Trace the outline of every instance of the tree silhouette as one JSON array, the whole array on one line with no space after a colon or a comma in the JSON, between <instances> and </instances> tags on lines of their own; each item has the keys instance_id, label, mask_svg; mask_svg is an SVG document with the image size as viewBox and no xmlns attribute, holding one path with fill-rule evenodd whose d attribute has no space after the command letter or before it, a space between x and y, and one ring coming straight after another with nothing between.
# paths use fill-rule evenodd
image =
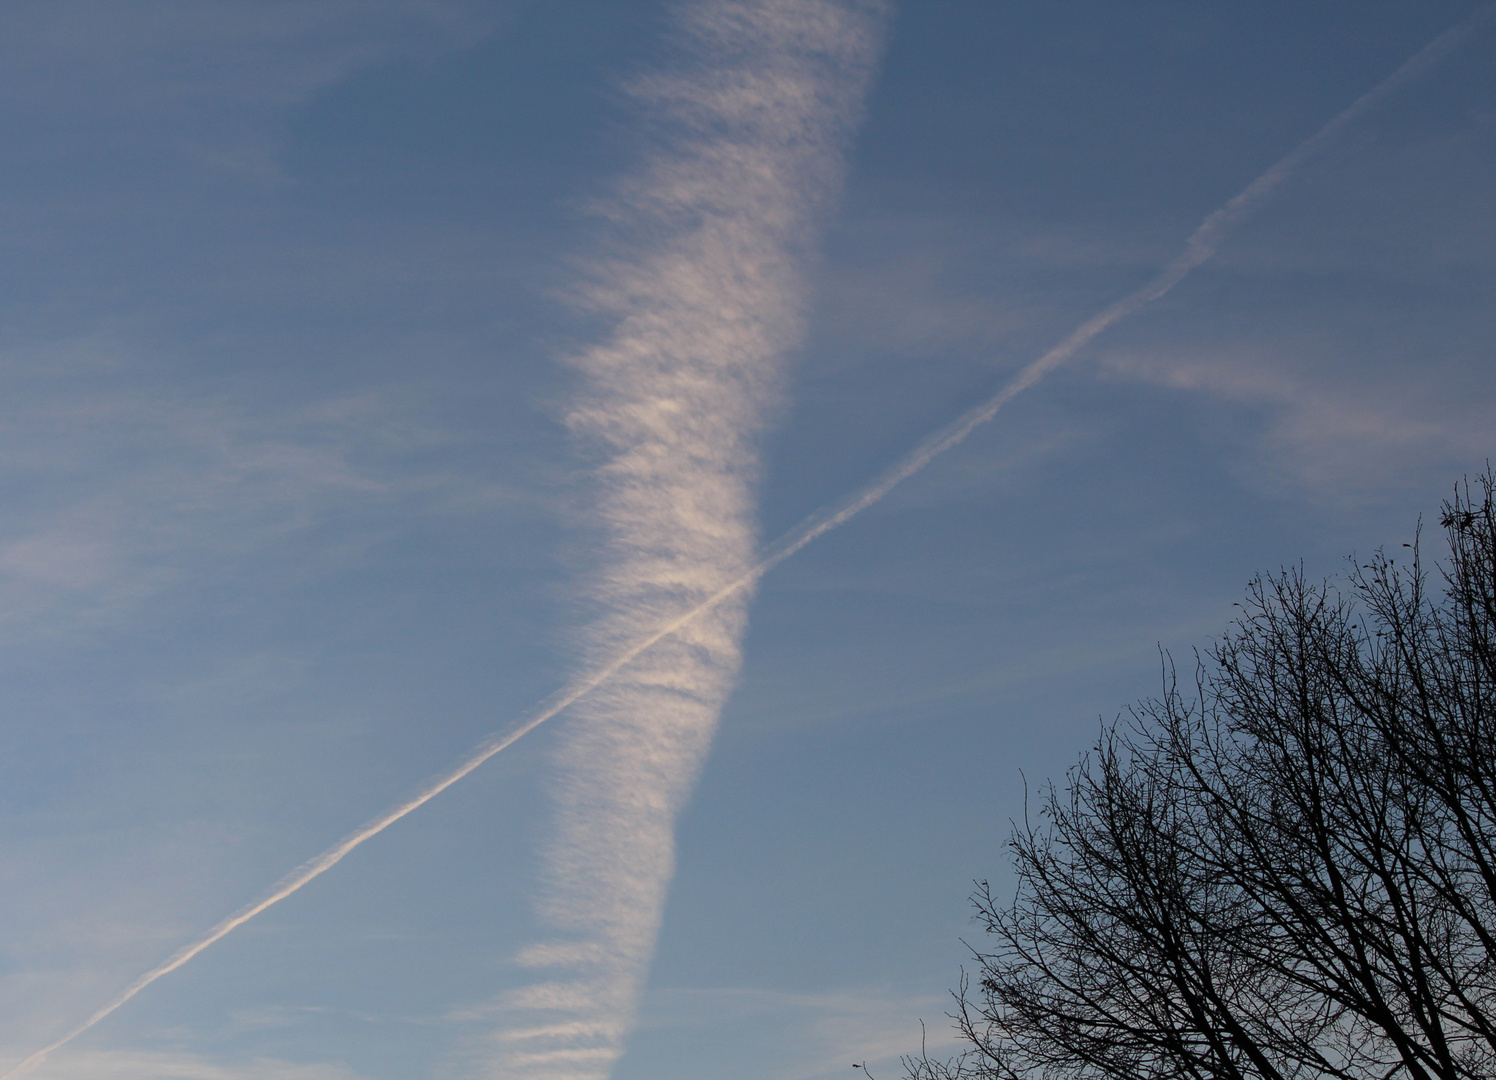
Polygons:
<instances>
[{"instance_id":1,"label":"tree silhouette","mask_svg":"<svg viewBox=\"0 0 1496 1080\"><path fill-rule=\"evenodd\" d=\"M1449 550L1432 591L1415 542L1406 566L1383 553L1353 568L1343 585L1312 584L1299 569L1253 581L1237 623L1198 663L1194 685L1182 688L1169 667L1163 694L1130 709L1059 786L1050 786L1010 840L1019 889L1006 905L982 882L974 898L987 943L973 953L977 971L959 989L954 1017L968 1050L953 1060L905 1059L909 1080L1133 1080L1488 1079L1496 1073L1496 483L1488 468L1473 497L1468 483L1443 508Z\"/></svg>"}]
</instances>

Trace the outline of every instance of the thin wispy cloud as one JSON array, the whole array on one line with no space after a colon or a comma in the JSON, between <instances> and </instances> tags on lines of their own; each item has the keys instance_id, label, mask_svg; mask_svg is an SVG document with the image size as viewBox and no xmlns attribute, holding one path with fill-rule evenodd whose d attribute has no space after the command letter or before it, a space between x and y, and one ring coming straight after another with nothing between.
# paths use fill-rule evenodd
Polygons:
<instances>
[{"instance_id":1,"label":"thin wispy cloud","mask_svg":"<svg viewBox=\"0 0 1496 1080\"><path fill-rule=\"evenodd\" d=\"M1317 499L1339 502L1384 497L1391 485L1421 476L1432 467L1453 470L1486 454L1496 433L1496 412L1478 397L1451 401L1449 384L1431 376L1424 385L1396 387L1396 394L1369 377L1354 381L1338 370L1331 379L1313 370L1324 349L1319 342L1296 342L1277 335L1269 347L1201 348L1178 354L1156 349L1147 353L1119 352L1102 358L1103 376L1146 382L1172 390L1204 395L1224 404L1245 409L1251 416L1249 441L1257 452L1236 467L1262 485L1312 490Z\"/></svg>"},{"instance_id":2,"label":"thin wispy cloud","mask_svg":"<svg viewBox=\"0 0 1496 1080\"><path fill-rule=\"evenodd\" d=\"M345 1066L319 1063L307 1064L268 1058L229 1062L191 1053L175 1051L90 1051L71 1056L64 1069L47 1069L37 1073L39 1080L47 1080L52 1077L69 1080L359 1080L358 1074Z\"/></svg>"},{"instance_id":3,"label":"thin wispy cloud","mask_svg":"<svg viewBox=\"0 0 1496 1080\"><path fill-rule=\"evenodd\" d=\"M461 513L517 499L477 473L428 459L454 441L423 421L418 408L377 391L294 405L251 405L218 397L133 389L87 391L70 377L44 389L31 385L0 410L0 484L9 509L0 529L0 638L49 636L80 630L114 628L140 615L142 604L174 588L245 571L253 559L336 521L369 520L413 504ZM299 568L282 560L280 574L295 579ZM338 555L347 559L349 539L344 536ZM300 558L316 562L315 546ZM0 386L26 382L0 378Z\"/></svg>"},{"instance_id":4,"label":"thin wispy cloud","mask_svg":"<svg viewBox=\"0 0 1496 1080\"><path fill-rule=\"evenodd\" d=\"M1495 9L1488 6L1429 45L1200 224L1182 253L1148 284L1098 314L868 486L794 530L753 561L751 484L755 473L754 439L774 399L779 358L797 338L806 225L822 213L837 178L839 149L876 49L876 9L851 3L723 0L686 9L697 54L718 61L703 71L642 81L640 95L695 136L669 145L615 203L618 220L635 228L635 248L599 270L591 298L619 321L614 338L577 359L589 387L572 423L601 449L598 512L608 554L592 582L601 614L584 639L589 668L519 723L489 739L458 765L290 875L266 895L142 977L81 1025L0 1077L18 1076L250 919L324 873L360 845L447 789L530 730L582 699L590 699L561 749L560 816L540 911L559 936L522 954L522 963L561 972L504 1003L517 1015L489 1046L516 1076L593 1077L607 1074L629 1026L672 866L670 827L710 738L715 715L735 676L746 595L766 571L878 502L1118 322L1164 295L1212 256L1233 228L1341 131L1394 91L1434 66ZM712 177L741 176L743 187L713 186Z\"/></svg>"},{"instance_id":5,"label":"thin wispy cloud","mask_svg":"<svg viewBox=\"0 0 1496 1080\"><path fill-rule=\"evenodd\" d=\"M772 1074L779 1080L816 1080L823 1077L845 1077L850 1062L867 1062L873 1071L898 1072L898 1058L923 1042L931 1054L943 1054L958 1043L945 1015L951 1004L947 995L897 995L886 988L850 987L811 993L796 993L748 987L696 987L649 991L639 1032L655 1036L666 1033L710 1040L718 1057L733 1062L741 1053L726 1033L769 1040L776 1048ZM740 1075L742 1070L727 1066L723 1075Z\"/></svg>"},{"instance_id":6,"label":"thin wispy cloud","mask_svg":"<svg viewBox=\"0 0 1496 1080\"><path fill-rule=\"evenodd\" d=\"M466 45L491 30L503 5L476 5L467 0L263 0L225 5L205 5L177 0L148 0L125 7L96 0L17 0L0 13L0 86L10 96L23 95L31 107L23 114L33 119L64 113L70 125L89 124L108 140L165 145L178 160L218 174L251 180L279 182L288 179L280 163L286 111L358 71L395 56L438 52ZM67 145L58 131L42 129L21 133L25 141L45 151Z\"/></svg>"}]
</instances>

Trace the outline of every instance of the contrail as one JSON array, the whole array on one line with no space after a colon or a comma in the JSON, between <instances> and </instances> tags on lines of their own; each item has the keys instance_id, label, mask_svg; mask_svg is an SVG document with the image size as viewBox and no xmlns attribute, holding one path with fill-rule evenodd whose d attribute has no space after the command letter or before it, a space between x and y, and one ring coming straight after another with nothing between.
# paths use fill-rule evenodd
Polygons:
<instances>
[{"instance_id":1,"label":"contrail","mask_svg":"<svg viewBox=\"0 0 1496 1080\"><path fill-rule=\"evenodd\" d=\"M1166 294L1215 253L1227 234L1324 144L1386 97L1433 68L1496 12L1496 4L1487 4L1421 49L1379 85L1353 103L1204 220L1187 241L1185 249L1145 286L1104 309L1015 375L1003 388L927 439L870 484L803 522L766 549L762 558L694 605L645 633L553 694L517 723L487 739L454 767L430 781L414 795L374 818L276 883L270 890L128 985L82 1023L0 1075L0 1080L14 1080L98 1024L159 979L177 969L245 923L325 873L355 849L443 792L519 739L608 682L648 650L734 598L744 595L769 571L823 535L840 526L884 498L892 489L956 446L1024 391L1031 388L1109 327Z\"/></svg>"},{"instance_id":2,"label":"contrail","mask_svg":"<svg viewBox=\"0 0 1496 1080\"><path fill-rule=\"evenodd\" d=\"M502 1025L474 1042L484 1073L512 1080L604 1080L624 1049L656 940L675 860L675 817L695 782L739 670L758 543L755 502L762 432L778 399L787 355L803 338L807 262L843 180L845 149L880 52L885 0L700 0L675 8L682 62L634 86L646 119L664 137L603 208L622 240L612 258L593 267L582 298L615 324L608 338L571 360L583 377L567 423L603 456L595 475L596 564L585 585L597 615L579 635L587 666L656 634L662 620L678 628L577 705L558 738L551 784L556 824L543 849L536 911L546 939L520 951L516 963L545 973L496 1002Z\"/></svg>"}]
</instances>

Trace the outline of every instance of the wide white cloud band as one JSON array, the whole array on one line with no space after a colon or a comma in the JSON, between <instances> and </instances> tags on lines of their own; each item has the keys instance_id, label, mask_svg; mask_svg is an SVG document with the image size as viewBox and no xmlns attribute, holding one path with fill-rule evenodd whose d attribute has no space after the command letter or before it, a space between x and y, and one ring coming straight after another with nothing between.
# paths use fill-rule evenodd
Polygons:
<instances>
[{"instance_id":1,"label":"wide white cloud band","mask_svg":"<svg viewBox=\"0 0 1496 1080\"><path fill-rule=\"evenodd\" d=\"M596 472L596 518L602 551L586 593L599 614L582 635L583 669L591 669L718 594L754 566L757 546L753 489L759 472L758 439L778 395L786 353L799 343L806 292L803 268L842 177L843 154L876 60L884 13L880 4L824 0L716 0L680 10L682 66L633 85L661 147L602 207L619 241L612 257L595 264L580 294L590 308L616 321L611 337L573 359L584 383L568 424L603 460ZM749 589L742 589L660 641L576 705L559 741L555 834L547 850L539 913L556 937L523 951L518 962L552 976L506 998L506 1021L491 1043L495 1075L553 1080L604 1077L621 1052L653 948L674 863L674 820L696 777L739 666Z\"/></svg>"}]
</instances>

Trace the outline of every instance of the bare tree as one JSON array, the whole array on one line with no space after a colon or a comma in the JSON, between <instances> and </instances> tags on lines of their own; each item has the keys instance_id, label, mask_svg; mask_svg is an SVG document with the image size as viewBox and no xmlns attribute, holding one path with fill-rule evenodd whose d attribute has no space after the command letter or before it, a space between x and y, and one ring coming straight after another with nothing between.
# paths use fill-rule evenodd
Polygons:
<instances>
[{"instance_id":1,"label":"bare tree","mask_svg":"<svg viewBox=\"0 0 1496 1080\"><path fill-rule=\"evenodd\" d=\"M1488 469L1473 497L1467 484L1443 509L1450 554L1439 571L1443 587L1432 591L1414 543L1407 566L1382 553L1353 569L1343 587L1311 584L1298 570L1256 580L1233 628L1197 665L1195 684L1183 692L1168 668L1164 694L1132 709L1017 829L1010 843L1018 881L1016 899L1004 905L983 882L973 898L989 944L975 951L976 982L963 980L954 1017L969 1050L954 1060L909 1059L910 1079L1253 1080L1475 1080L1496 1077L1496 481Z\"/></svg>"}]
</instances>

